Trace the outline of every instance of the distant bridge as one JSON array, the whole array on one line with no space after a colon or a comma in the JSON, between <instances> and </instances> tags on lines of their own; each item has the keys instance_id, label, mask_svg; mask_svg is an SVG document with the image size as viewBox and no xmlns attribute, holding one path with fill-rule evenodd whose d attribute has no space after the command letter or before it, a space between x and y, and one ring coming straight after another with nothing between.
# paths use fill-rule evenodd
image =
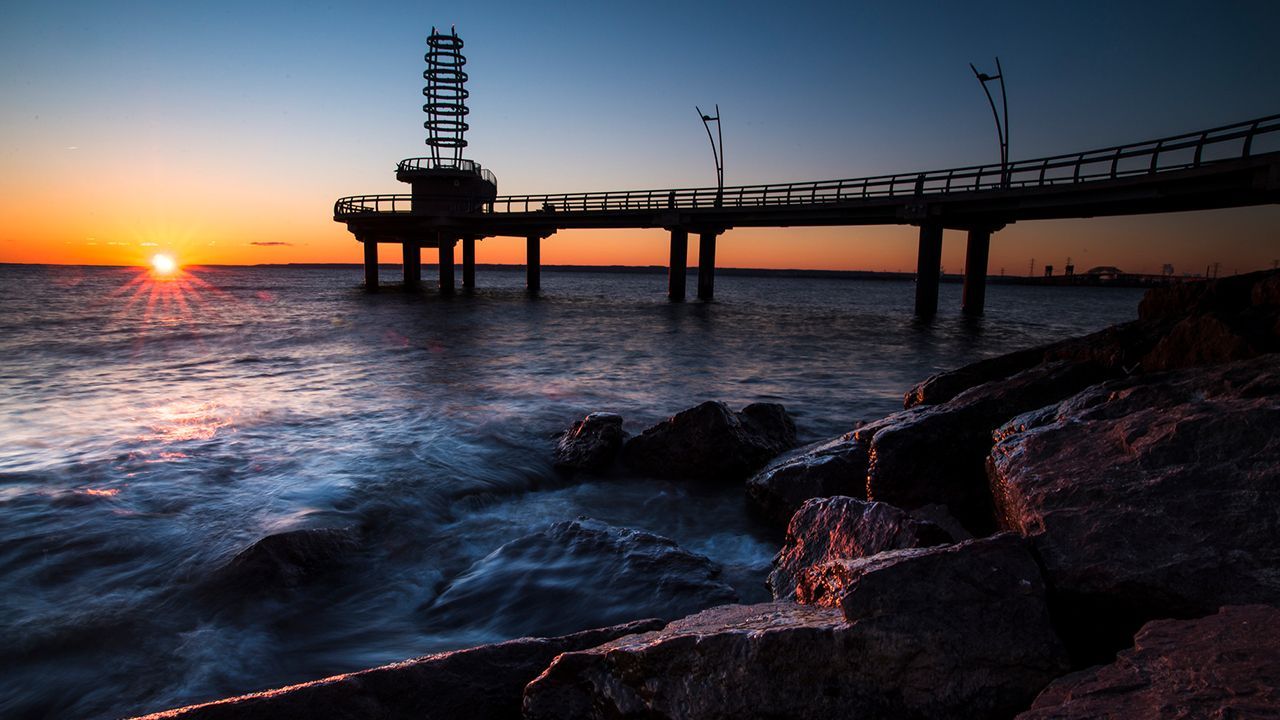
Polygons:
<instances>
[{"instance_id":1,"label":"distant bridge","mask_svg":"<svg viewBox=\"0 0 1280 720\"><path fill-rule=\"evenodd\" d=\"M688 234L699 234L698 298L713 297L716 238L734 227L846 226L900 224L920 227L915 309L920 316L936 314L943 229L968 232L963 303L966 314L983 313L990 235L1010 223L1031 220L1146 214L1262 205L1280 202L1280 114L1229 125L1138 143L1014 162L849 179L761 185L501 196L483 201L410 195L369 195L341 198L334 204L334 221L344 222L365 247L366 286L377 288L377 243L402 244L407 287L420 284L420 248L439 247L441 291L453 291L453 245L463 243L463 287L474 287L474 242L487 236L514 236L527 238L527 283L533 293L540 287L540 241L563 229L664 228L670 232L669 298L684 300ZM457 170L493 177L477 165L463 160ZM413 172L424 159L403 160L397 174Z\"/></svg>"}]
</instances>

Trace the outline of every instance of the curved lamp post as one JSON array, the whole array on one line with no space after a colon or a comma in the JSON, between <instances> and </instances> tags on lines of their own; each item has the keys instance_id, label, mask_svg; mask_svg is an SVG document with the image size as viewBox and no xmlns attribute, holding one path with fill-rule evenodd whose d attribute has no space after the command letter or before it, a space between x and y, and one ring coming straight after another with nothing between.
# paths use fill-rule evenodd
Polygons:
<instances>
[{"instance_id":1,"label":"curved lamp post","mask_svg":"<svg viewBox=\"0 0 1280 720\"><path fill-rule=\"evenodd\" d=\"M695 108L703 123L712 147L717 173L717 193L714 207L720 207L722 203L724 183L723 164L723 140L718 103L715 107L716 116L712 117L704 113L696 105ZM717 125L716 137L711 134L709 124L714 121Z\"/></svg>"},{"instance_id":2,"label":"curved lamp post","mask_svg":"<svg viewBox=\"0 0 1280 720\"><path fill-rule=\"evenodd\" d=\"M1000 187L1005 188L1009 187L1010 179L1008 169L1008 142L1009 138L1007 97L1002 70L998 56L995 60L997 72L994 76L978 71L974 65L970 63L971 69L981 84L991 107L995 121L1001 156L1001 174ZM999 81L1003 110L1003 121L997 109L987 83L995 80Z\"/></svg>"}]
</instances>

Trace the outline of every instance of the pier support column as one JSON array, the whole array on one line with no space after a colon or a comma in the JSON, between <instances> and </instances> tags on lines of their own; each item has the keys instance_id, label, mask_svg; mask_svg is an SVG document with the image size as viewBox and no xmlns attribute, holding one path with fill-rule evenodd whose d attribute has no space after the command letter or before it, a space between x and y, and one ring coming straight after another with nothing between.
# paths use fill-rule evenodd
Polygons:
<instances>
[{"instance_id":1,"label":"pier support column","mask_svg":"<svg viewBox=\"0 0 1280 720\"><path fill-rule=\"evenodd\" d=\"M670 301L684 301L686 293L688 231L681 229L671 229L671 237L669 274L669 288L668 293Z\"/></svg>"},{"instance_id":2,"label":"pier support column","mask_svg":"<svg viewBox=\"0 0 1280 720\"><path fill-rule=\"evenodd\" d=\"M527 292L531 295L537 295L540 290L540 236L535 235L526 237L526 284Z\"/></svg>"},{"instance_id":3,"label":"pier support column","mask_svg":"<svg viewBox=\"0 0 1280 720\"><path fill-rule=\"evenodd\" d=\"M462 239L462 286L464 290L473 290L475 287L475 242L476 238L469 236Z\"/></svg>"},{"instance_id":4,"label":"pier support column","mask_svg":"<svg viewBox=\"0 0 1280 720\"><path fill-rule=\"evenodd\" d=\"M991 229L970 229L968 233L964 281L962 295L962 313L971 316L980 316L984 313L986 280L987 276Z\"/></svg>"},{"instance_id":5,"label":"pier support column","mask_svg":"<svg viewBox=\"0 0 1280 720\"><path fill-rule=\"evenodd\" d=\"M448 295L454 293L454 247L455 239L442 234L438 237L439 261L439 289L442 294Z\"/></svg>"},{"instance_id":6,"label":"pier support column","mask_svg":"<svg viewBox=\"0 0 1280 720\"><path fill-rule=\"evenodd\" d=\"M716 252L717 232L702 232L699 236L699 256L697 297L703 301L712 301L714 294L715 252Z\"/></svg>"},{"instance_id":7,"label":"pier support column","mask_svg":"<svg viewBox=\"0 0 1280 720\"><path fill-rule=\"evenodd\" d=\"M404 287L410 290L419 288L421 283L421 265L420 246L414 241L407 240L402 243L403 259Z\"/></svg>"},{"instance_id":8,"label":"pier support column","mask_svg":"<svg viewBox=\"0 0 1280 720\"><path fill-rule=\"evenodd\" d=\"M943 232L942 226L934 224L921 225L920 232L916 284L915 315L922 317L933 317L937 312Z\"/></svg>"},{"instance_id":9,"label":"pier support column","mask_svg":"<svg viewBox=\"0 0 1280 720\"><path fill-rule=\"evenodd\" d=\"M365 288L367 292L377 292L379 279L378 256L377 242L372 240L363 241Z\"/></svg>"}]
</instances>

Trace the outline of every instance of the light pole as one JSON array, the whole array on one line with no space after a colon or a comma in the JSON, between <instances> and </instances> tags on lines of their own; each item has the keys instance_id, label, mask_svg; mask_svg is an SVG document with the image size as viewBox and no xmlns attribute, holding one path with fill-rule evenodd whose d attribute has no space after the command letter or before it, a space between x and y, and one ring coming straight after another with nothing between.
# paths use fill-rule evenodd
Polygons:
<instances>
[{"instance_id":1,"label":"light pole","mask_svg":"<svg viewBox=\"0 0 1280 720\"><path fill-rule=\"evenodd\" d=\"M1003 73L998 56L995 60L997 72L994 76L979 72L971 62L970 67L982 86L991 107L995 121L1001 156L1001 188L1008 188L1010 180L1008 170L1008 143L1009 137L1007 96L1003 77ZM987 85L988 81L999 80L1000 91L1003 109L1003 120L995 105L993 97Z\"/></svg>"},{"instance_id":2,"label":"light pole","mask_svg":"<svg viewBox=\"0 0 1280 720\"><path fill-rule=\"evenodd\" d=\"M724 185L723 162L723 140L718 103L715 107L716 115L713 117L703 113L696 105L695 109L699 115L707 132L712 147L717 173L717 191L715 206L720 207L722 203ZM716 137L711 134L709 124L714 121L717 125Z\"/></svg>"}]
</instances>

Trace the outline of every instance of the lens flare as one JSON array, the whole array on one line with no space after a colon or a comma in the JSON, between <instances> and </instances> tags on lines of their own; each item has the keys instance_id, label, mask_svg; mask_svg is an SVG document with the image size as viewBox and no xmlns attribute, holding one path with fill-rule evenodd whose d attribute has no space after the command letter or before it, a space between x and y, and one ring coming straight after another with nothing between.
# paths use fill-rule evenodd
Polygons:
<instances>
[{"instance_id":1,"label":"lens flare","mask_svg":"<svg viewBox=\"0 0 1280 720\"><path fill-rule=\"evenodd\" d=\"M158 275L165 276L173 274L177 269L177 264L172 256L164 254L156 254L151 259L151 263L153 272Z\"/></svg>"}]
</instances>

